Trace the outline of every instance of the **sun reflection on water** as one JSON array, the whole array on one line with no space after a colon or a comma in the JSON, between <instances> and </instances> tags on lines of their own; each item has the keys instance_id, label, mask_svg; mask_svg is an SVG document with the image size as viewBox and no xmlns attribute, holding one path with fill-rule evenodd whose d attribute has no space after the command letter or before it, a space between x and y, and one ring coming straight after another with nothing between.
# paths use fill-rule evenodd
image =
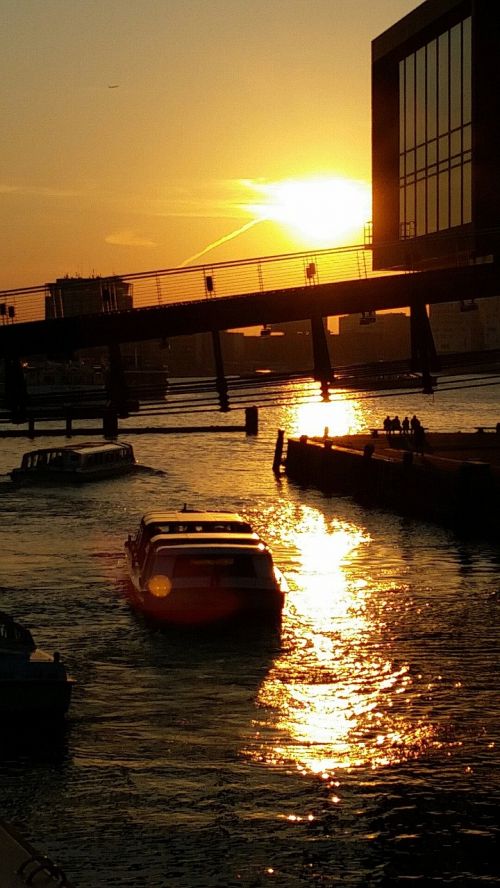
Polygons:
<instances>
[{"instance_id":1,"label":"sun reflection on water","mask_svg":"<svg viewBox=\"0 0 500 888\"><path fill-rule=\"evenodd\" d=\"M284 620L282 648L259 690L258 703L262 717L256 725L254 741L245 752L250 758L276 766L294 767L299 773L317 775L331 783L338 772L362 766L374 769L417 755L431 743L435 743L434 730L424 717L417 715L412 705L415 699L414 678L408 663L398 661L386 632L384 612L387 590L374 583L365 568L370 537L358 527L339 520L328 522L318 510L302 506L298 520L288 528L287 543L295 553L289 575L292 587Z\"/></svg>"},{"instance_id":2,"label":"sun reflection on water","mask_svg":"<svg viewBox=\"0 0 500 888\"><path fill-rule=\"evenodd\" d=\"M351 400L342 390L331 390L330 395L331 400L327 402L320 401L295 405L284 418L285 424L292 435L303 435L316 436L323 435L326 427L330 436L336 436L359 433L367 428L369 424L367 409L366 405L360 400ZM319 384L315 383L310 393L317 389L318 398L320 397Z\"/></svg>"}]
</instances>

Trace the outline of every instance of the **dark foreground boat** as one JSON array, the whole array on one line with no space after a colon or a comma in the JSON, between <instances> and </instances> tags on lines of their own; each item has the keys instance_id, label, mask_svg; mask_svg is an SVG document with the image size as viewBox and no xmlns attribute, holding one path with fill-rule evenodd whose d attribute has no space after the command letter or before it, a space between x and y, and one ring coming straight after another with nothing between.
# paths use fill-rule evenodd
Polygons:
<instances>
[{"instance_id":1,"label":"dark foreground boat","mask_svg":"<svg viewBox=\"0 0 500 888\"><path fill-rule=\"evenodd\" d=\"M80 483L99 480L127 474L139 468L131 445L123 442L106 442L92 442L33 450L24 454L20 467L14 469L11 473L11 479L17 484L41 484Z\"/></svg>"},{"instance_id":2,"label":"dark foreground boat","mask_svg":"<svg viewBox=\"0 0 500 888\"><path fill-rule=\"evenodd\" d=\"M53 886L59 886L59 888L72 888L63 870L49 858L35 849L15 828L0 819L0 885L4 888L23 888L23 886L38 886L38 888Z\"/></svg>"},{"instance_id":3,"label":"dark foreground boat","mask_svg":"<svg viewBox=\"0 0 500 888\"><path fill-rule=\"evenodd\" d=\"M64 716L68 710L70 704L73 681L68 675L65 666L57 652L51 655L37 648L30 631L13 620L11 616L0 611L0 712L4 726L9 727L10 718L58 718Z\"/></svg>"},{"instance_id":4,"label":"dark foreground boat","mask_svg":"<svg viewBox=\"0 0 500 888\"><path fill-rule=\"evenodd\" d=\"M243 619L272 621L280 618L287 589L286 581L274 563L269 547L237 513L218 512L171 511L146 513L141 520L136 536L129 536L125 548L132 605L148 618L160 623L189 627L214 625Z\"/></svg>"}]
</instances>

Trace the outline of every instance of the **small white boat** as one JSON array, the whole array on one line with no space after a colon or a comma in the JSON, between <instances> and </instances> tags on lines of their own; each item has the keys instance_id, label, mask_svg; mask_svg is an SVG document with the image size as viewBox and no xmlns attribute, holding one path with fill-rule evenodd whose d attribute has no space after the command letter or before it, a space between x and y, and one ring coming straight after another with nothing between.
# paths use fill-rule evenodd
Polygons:
<instances>
[{"instance_id":1,"label":"small white boat","mask_svg":"<svg viewBox=\"0 0 500 888\"><path fill-rule=\"evenodd\" d=\"M27 452L23 456L21 465L10 473L13 482L23 485L28 484L81 483L109 478L126 474L139 468L135 458L132 446L128 443L103 441L104 442L89 442L58 447L44 448Z\"/></svg>"},{"instance_id":2,"label":"small white boat","mask_svg":"<svg viewBox=\"0 0 500 888\"><path fill-rule=\"evenodd\" d=\"M271 552L264 542L252 529L251 525L235 512L179 511L146 513L141 520L135 537L129 536L125 544L125 549L132 605L147 617L161 623L189 626L200 626L248 618L271 619L281 616L287 588L286 580L274 564Z\"/></svg>"},{"instance_id":3,"label":"small white boat","mask_svg":"<svg viewBox=\"0 0 500 888\"><path fill-rule=\"evenodd\" d=\"M37 648L30 631L15 621L7 614L0 612L0 713L3 715L25 717L62 717L67 711L70 704L73 681L69 676L58 652L49 654Z\"/></svg>"}]
</instances>

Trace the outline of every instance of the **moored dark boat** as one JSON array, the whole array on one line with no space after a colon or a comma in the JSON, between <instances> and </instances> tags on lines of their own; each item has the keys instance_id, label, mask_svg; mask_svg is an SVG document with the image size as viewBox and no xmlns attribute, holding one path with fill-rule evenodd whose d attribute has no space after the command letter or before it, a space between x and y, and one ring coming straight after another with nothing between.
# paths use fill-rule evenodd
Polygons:
<instances>
[{"instance_id":1,"label":"moored dark boat","mask_svg":"<svg viewBox=\"0 0 500 888\"><path fill-rule=\"evenodd\" d=\"M5 727L9 727L10 719L25 718L56 718L64 716L68 710L70 704L73 681L69 676L59 653L49 654L37 647L30 631L18 623L10 615L0 612L0 712Z\"/></svg>"}]
</instances>

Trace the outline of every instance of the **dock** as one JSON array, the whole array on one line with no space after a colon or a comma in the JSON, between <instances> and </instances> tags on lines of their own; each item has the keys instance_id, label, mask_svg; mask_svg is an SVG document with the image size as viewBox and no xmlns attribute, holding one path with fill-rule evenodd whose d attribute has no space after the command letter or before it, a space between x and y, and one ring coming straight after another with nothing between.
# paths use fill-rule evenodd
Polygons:
<instances>
[{"instance_id":1,"label":"dock","mask_svg":"<svg viewBox=\"0 0 500 888\"><path fill-rule=\"evenodd\" d=\"M474 432L443 433L426 430L424 448L417 450L412 437L398 434L387 435L379 430L357 435L290 438L287 443L286 456L280 461L289 479L305 486L314 486L328 495L351 496L366 506L385 508L400 514L443 525L468 534L500 539L500 432L495 428L478 427Z\"/></svg>"}]
</instances>

